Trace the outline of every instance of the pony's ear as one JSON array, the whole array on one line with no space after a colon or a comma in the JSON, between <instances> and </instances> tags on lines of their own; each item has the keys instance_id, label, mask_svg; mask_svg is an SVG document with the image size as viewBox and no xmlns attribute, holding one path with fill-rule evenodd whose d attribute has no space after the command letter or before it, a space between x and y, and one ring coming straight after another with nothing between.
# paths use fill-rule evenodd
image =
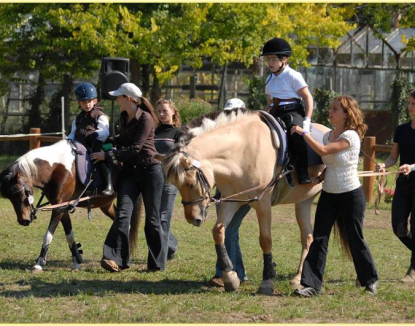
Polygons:
<instances>
[{"instance_id":1,"label":"pony's ear","mask_svg":"<svg viewBox=\"0 0 415 326\"><path fill-rule=\"evenodd\" d=\"M163 161L166 156L167 155L158 153L154 156L157 160L162 161Z\"/></svg>"},{"instance_id":2,"label":"pony's ear","mask_svg":"<svg viewBox=\"0 0 415 326\"><path fill-rule=\"evenodd\" d=\"M186 155L181 155L180 160L180 164L184 169L188 169L191 168L192 164L192 159L188 157L184 156Z\"/></svg>"}]
</instances>

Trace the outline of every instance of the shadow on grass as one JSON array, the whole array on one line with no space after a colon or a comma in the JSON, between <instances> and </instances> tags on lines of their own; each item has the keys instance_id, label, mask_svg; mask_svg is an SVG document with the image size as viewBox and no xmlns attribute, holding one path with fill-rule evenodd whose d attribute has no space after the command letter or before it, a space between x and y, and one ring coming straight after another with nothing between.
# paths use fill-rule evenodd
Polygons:
<instances>
[{"instance_id":1,"label":"shadow on grass","mask_svg":"<svg viewBox=\"0 0 415 326\"><path fill-rule=\"evenodd\" d=\"M177 294L188 293L200 293L211 292L204 282L176 280L149 281L139 280L130 280L126 281L116 280L69 280L66 282L50 283L40 279L34 280L22 280L12 283L4 284L0 284L0 287L6 286L10 288L16 287L16 290L4 290L0 295L2 297L9 297L21 299L27 297L45 298L68 297L72 297L77 295L98 296L106 296L111 293L153 295Z\"/></svg>"}]
</instances>

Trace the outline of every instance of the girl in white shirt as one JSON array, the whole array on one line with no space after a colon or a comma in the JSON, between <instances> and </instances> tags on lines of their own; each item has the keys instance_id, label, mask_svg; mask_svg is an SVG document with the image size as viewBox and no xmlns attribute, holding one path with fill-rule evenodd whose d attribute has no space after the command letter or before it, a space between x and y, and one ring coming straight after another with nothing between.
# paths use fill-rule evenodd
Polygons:
<instances>
[{"instance_id":1,"label":"girl in white shirt","mask_svg":"<svg viewBox=\"0 0 415 326\"><path fill-rule=\"evenodd\" d=\"M358 161L360 149L360 143L367 129L367 125L363 121L363 115L356 100L348 96L339 96L334 99L329 112L329 119L334 129L325 134L322 144L318 143L307 131L298 126L292 127L291 132L301 135L314 151L321 156L326 168L322 192L317 205L313 235L314 239L304 264L301 280L302 289L294 290L296 295L308 297L319 294L321 291L328 249L328 243L332 228L336 221L339 230L344 248L352 257L359 282L369 294L377 294L378 274L368 246L363 237L363 224L366 202L357 173Z\"/></svg>"}]
</instances>

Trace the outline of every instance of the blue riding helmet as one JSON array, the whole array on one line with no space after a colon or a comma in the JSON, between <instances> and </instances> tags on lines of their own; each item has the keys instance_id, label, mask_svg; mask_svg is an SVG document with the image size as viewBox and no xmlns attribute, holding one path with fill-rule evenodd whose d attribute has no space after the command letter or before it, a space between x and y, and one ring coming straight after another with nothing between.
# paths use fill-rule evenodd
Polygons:
<instances>
[{"instance_id":1,"label":"blue riding helmet","mask_svg":"<svg viewBox=\"0 0 415 326\"><path fill-rule=\"evenodd\" d=\"M80 83L75 90L76 100L78 101L89 100L97 98L97 91L96 89L92 84L88 83Z\"/></svg>"}]
</instances>

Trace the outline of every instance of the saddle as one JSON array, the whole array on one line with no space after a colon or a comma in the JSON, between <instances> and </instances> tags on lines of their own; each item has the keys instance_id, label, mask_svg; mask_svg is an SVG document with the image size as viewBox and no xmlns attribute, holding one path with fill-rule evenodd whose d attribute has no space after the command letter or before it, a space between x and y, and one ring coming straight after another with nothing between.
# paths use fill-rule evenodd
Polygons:
<instances>
[{"instance_id":1,"label":"saddle","mask_svg":"<svg viewBox=\"0 0 415 326\"><path fill-rule=\"evenodd\" d=\"M92 178L93 180L88 189L89 190L93 190L97 189L102 186L103 186L104 182L103 178L99 172L98 174L92 162L91 162L87 148L81 143L77 141L72 141L71 143L73 147L74 152L76 153L75 157L76 167L76 171L78 179L82 184L86 187Z\"/></svg>"},{"instance_id":2,"label":"saddle","mask_svg":"<svg viewBox=\"0 0 415 326\"><path fill-rule=\"evenodd\" d=\"M287 131L284 123L280 118L275 118L270 114L264 111L259 111L261 119L267 124L271 131L274 146L279 149L277 160L277 165L282 167L282 171L286 170L289 160L289 149L287 135ZM282 201L288 196L289 192L285 190L294 188L294 183L290 174L288 174L283 178L279 180L274 188L272 196L272 205L276 205ZM321 157L307 144L308 156L308 166L315 166L323 164ZM323 143L323 139L324 133L318 129L311 126L310 132L313 138L317 140L319 143Z\"/></svg>"}]
</instances>

